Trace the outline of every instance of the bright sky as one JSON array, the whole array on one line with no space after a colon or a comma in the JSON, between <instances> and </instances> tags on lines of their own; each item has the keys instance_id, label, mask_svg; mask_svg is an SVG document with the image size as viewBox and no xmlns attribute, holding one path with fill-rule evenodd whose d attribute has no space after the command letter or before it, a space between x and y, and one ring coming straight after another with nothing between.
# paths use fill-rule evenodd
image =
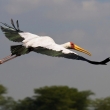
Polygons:
<instances>
[{"instance_id":1,"label":"bright sky","mask_svg":"<svg viewBox=\"0 0 110 110\"><path fill-rule=\"evenodd\" d=\"M110 0L51 0L1 0L0 5L0 21L6 23L10 24L10 19L13 18L15 22L18 18L20 25L20 29L24 31L28 31L35 34L42 35L47 35L53 38L57 44L61 44L66 42L71 41L80 46L88 50L92 53L92 56L90 57L82 53L76 52L79 54L88 59L98 61L103 60L108 57L110 57ZM0 66L0 83L4 85L4 86L8 88L8 95L13 97L16 99L22 99L28 96L33 96L33 89L45 86L58 85L66 85L70 87L74 87L80 90L91 90L96 94L95 97L103 97L110 96L110 63L105 66L100 66L92 65L86 62L66 59L62 58L55 58L35 53L30 53L30 54L22 56L6 63ZM0 59L10 54L10 45L17 45L18 43L11 42L6 38L2 32L0 32Z\"/></svg>"}]
</instances>

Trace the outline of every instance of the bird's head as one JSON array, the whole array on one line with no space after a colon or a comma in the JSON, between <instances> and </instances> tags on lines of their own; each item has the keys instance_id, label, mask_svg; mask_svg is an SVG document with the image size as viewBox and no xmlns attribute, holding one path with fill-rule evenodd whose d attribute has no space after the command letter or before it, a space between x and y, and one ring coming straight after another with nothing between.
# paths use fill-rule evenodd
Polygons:
<instances>
[{"instance_id":1,"label":"bird's head","mask_svg":"<svg viewBox=\"0 0 110 110\"><path fill-rule=\"evenodd\" d=\"M84 49L80 47L72 42L68 42L63 45L63 46L68 49L73 49L84 53L90 56L91 56L91 53Z\"/></svg>"}]
</instances>

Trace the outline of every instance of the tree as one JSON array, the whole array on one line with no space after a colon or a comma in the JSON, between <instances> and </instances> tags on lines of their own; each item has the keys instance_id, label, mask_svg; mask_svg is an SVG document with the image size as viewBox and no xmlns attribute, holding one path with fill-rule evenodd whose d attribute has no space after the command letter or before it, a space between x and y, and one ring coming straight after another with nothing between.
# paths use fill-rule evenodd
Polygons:
<instances>
[{"instance_id":1,"label":"tree","mask_svg":"<svg viewBox=\"0 0 110 110\"><path fill-rule=\"evenodd\" d=\"M0 85L0 107L4 105L6 102L5 97L2 95L6 93L6 88L2 85Z\"/></svg>"},{"instance_id":2,"label":"tree","mask_svg":"<svg viewBox=\"0 0 110 110\"><path fill-rule=\"evenodd\" d=\"M0 110L12 110L13 106L14 108L15 100L14 102L13 98L9 97L6 97L3 95L7 93L7 89L2 85L0 85Z\"/></svg>"},{"instance_id":3,"label":"tree","mask_svg":"<svg viewBox=\"0 0 110 110\"><path fill-rule=\"evenodd\" d=\"M0 95L2 95L6 93L7 91L7 89L2 85L0 85Z\"/></svg>"},{"instance_id":4,"label":"tree","mask_svg":"<svg viewBox=\"0 0 110 110\"><path fill-rule=\"evenodd\" d=\"M37 100L35 99L28 97L22 100L18 100L18 103L17 101L14 107L13 110L37 110L37 105L35 101Z\"/></svg>"},{"instance_id":5,"label":"tree","mask_svg":"<svg viewBox=\"0 0 110 110\"><path fill-rule=\"evenodd\" d=\"M29 98L29 97L19 101L15 108L15 110L87 110L87 107L89 103L89 96L94 94L90 91L79 91L75 88L70 88L66 86L53 86L49 87L48 86L40 88L34 90L35 95L33 97Z\"/></svg>"},{"instance_id":6,"label":"tree","mask_svg":"<svg viewBox=\"0 0 110 110\"><path fill-rule=\"evenodd\" d=\"M94 108L94 110L110 110L110 97L105 97L107 98L94 99L96 100L92 101L92 105Z\"/></svg>"}]
</instances>

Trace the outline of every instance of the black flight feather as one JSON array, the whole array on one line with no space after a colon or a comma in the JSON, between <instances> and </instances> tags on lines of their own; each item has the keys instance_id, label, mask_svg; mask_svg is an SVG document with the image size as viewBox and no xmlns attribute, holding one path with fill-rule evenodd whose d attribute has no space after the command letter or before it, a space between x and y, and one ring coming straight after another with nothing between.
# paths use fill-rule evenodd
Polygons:
<instances>
[{"instance_id":1,"label":"black flight feather","mask_svg":"<svg viewBox=\"0 0 110 110\"><path fill-rule=\"evenodd\" d=\"M19 24L18 19L16 22L17 26L17 30L21 30L19 28Z\"/></svg>"},{"instance_id":2,"label":"black flight feather","mask_svg":"<svg viewBox=\"0 0 110 110\"><path fill-rule=\"evenodd\" d=\"M19 35L19 32L24 32L19 29L19 23L18 23L18 20L16 21L16 24L17 26L15 27L15 25L13 21L13 19L11 19L11 24L12 24L12 26L9 26L8 24L0 22L1 24L3 24L4 26L0 26L1 27L1 29L4 32L5 35L10 40L15 42L22 42L25 39L23 38ZM6 26L6 27L5 26ZM16 28L17 27L17 28Z\"/></svg>"},{"instance_id":3,"label":"black flight feather","mask_svg":"<svg viewBox=\"0 0 110 110\"><path fill-rule=\"evenodd\" d=\"M13 20L14 19L11 19L11 23L15 30L18 31L15 26Z\"/></svg>"}]
</instances>

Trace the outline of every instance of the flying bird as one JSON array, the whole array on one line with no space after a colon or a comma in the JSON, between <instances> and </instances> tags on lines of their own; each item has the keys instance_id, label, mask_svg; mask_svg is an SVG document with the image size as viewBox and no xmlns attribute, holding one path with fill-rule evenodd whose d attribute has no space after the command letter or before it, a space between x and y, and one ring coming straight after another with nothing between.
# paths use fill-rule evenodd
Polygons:
<instances>
[{"instance_id":1,"label":"flying bird","mask_svg":"<svg viewBox=\"0 0 110 110\"><path fill-rule=\"evenodd\" d=\"M9 26L8 24L0 22L2 24L1 29L4 33L7 38L11 41L16 42L21 42L21 45L13 45L10 47L11 53L12 54L0 60L0 64L1 64L17 57L22 55L27 54L33 51L34 52L40 53L43 54L50 56L57 57L62 57L70 59L86 61L86 62L97 65L106 65L110 60L110 58L106 58L105 60L99 62L97 61L92 61L85 58L79 55L75 52L74 52L69 49L73 49L84 53L90 56L91 56L91 53L84 49L78 46L72 42L68 42L63 44L56 44L54 40L51 37L47 36L40 36L27 32L22 31L20 30L18 20L16 22L17 27L16 25L15 27L15 25L12 19L11 18L11 22L12 26Z\"/></svg>"}]
</instances>

